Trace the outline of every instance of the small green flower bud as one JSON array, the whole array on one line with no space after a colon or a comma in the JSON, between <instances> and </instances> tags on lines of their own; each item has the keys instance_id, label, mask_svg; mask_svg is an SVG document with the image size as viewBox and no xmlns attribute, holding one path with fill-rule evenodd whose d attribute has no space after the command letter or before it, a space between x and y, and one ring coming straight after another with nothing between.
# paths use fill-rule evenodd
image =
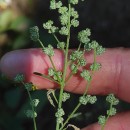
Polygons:
<instances>
[{"instance_id":1,"label":"small green flower bud","mask_svg":"<svg viewBox=\"0 0 130 130\"><path fill-rule=\"evenodd\" d=\"M98 122L100 125L104 125L106 121L106 117L101 115L101 116L98 117Z\"/></svg>"},{"instance_id":2,"label":"small green flower bud","mask_svg":"<svg viewBox=\"0 0 130 130\"><path fill-rule=\"evenodd\" d=\"M83 55L83 51L76 51L72 52L70 56L70 60L74 61L80 59Z\"/></svg>"},{"instance_id":3,"label":"small green flower bud","mask_svg":"<svg viewBox=\"0 0 130 130\"><path fill-rule=\"evenodd\" d=\"M78 0L70 0L70 3L74 5L78 4Z\"/></svg>"},{"instance_id":4,"label":"small green flower bud","mask_svg":"<svg viewBox=\"0 0 130 130\"><path fill-rule=\"evenodd\" d=\"M117 105L119 102L120 101L116 98L115 98L114 94L110 94L106 97L106 101L112 104L113 105Z\"/></svg>"},{"instance_id":5,"label":"small green flower bud","mask_svg":"<svg viewBox=\"0 0 130 130\"><path fill-rule=\"evenodd\" d=\"M43 52L49 56L54 56L54 51L53 46L49 44L48 47L43 48Z\"/></svg>"},{"instance_id":6,"label":"small green flower bud","mask_svg":"<svg viewBox=\"0 0 130 130\"><path fill-rule=\"evenodd\" d=\"M55 117L63 117L61 116L65 115L65 113L63 109L61 107L60 110L59 108L55 114Z\"/></svg>"},{"instance_id":7,"label":"small green flower bud","mask_svg":"<svg viewBox=\"0 0 130 130\"><path fill-rule=\"evenodd\" d=\"M85 96L81 96L79 99L79 101L82 105L86 105L88 101L88 100Z\"/></svg>"},{"instance_id":8,"label":"small green flower bud","mask_svg":"<svg viewBox=\"0 0 130 130\"><path fill-rule=\"evenodd\" d=\"M48 71L48 75L50 76L54 76L55 72L53 68L49 68Z\"/></svg>"},{"instance_id":9,"label":"small green flower bud","mask_svg":"<svg viewBox=\"0 0 130 130\"><path fill-rule=\"evenodd\" d=\"M99 45L97 41L92 41L91 44L91 48L94 49L98 47Z\"/></svg>"},{"instance_id":10,"label":"small green flower bud","mask_svg":"<svg viewBox=\"0 0 130 130\"><path fill-rule=\"evenodd\" d=\"M48 30L48 33L52 34L53 33L57 32L58 31L58 27L52 26L50 30Z\"/></svg>"},{"instance_id":11,"label":"small green flower bud","mask_svg":"<svg viewBox=\"0 0 130 130\"><path fill-rule=\"evenodd\" d=\"M60 7L58 11L60 14L63 14L67 12L68 10L68 8L64 6L65 7Z\"/></svg>"},{"instance_id":12,"label":"small green flower bud","mask_svg":"<svg viewBox=\"0 0 130 130\"><path fill-rule=\"evenodd\" d=\"M33 110L27 110L25 113L28 118L30 118L37 117L37 113L32 111Z\"/></svg>"},{"instance_id":13,"label":"small green flower bud","mask_svg":"<svg viewBox=\"0 0 130 130\"><path fill-rule=\"evenodd\" d=\"M56 6L58 9L61 8L62 4L61 0L60 2L59 0L56 4Z\"/></svg>"},{"instance_id":14,"label":"small green flower bud","mask_svg":"<svg viewBox=\"0 0 130 130\"><path fill-rule=\"evenodd\" d=\"M31 83L26 83L24 84L25 88L26 89L30 91L32 90L33 84Z\"/></svg>"},{"instance_id":15,"label":"small green flower bud","mask_svg":"<svg viewBox=\"0 0 130 130\"><path fill-rule=\"evenodd\" d=\"M62 29L58 32L62 35L68 35L69 33L69 31L67 27L64 26L60 28Z\"/></svg>"},{"instance_id":16,"label":"small green flower bud","mask_svg":"<svg viewBox=\"0 0 130 130\"><path fill-rule=\"evenodd\" d=\"M40 101L38 100L40 99L33 99L33 101L29 103L34 107L37 107Z\"/></svg>"},{"instance_id":17,"label":"small green flower bud","mask_svg":"<svg viewBox=\"0 0 130 130\"><path fill-rule=\"evenodd\" d=\"M59 18L61 23L62 26L63 24L63 26L68 24L68 13L66 13L62 14Z\"/></svg>"},{"instance_id":18,"label":"small green flower bud","mask_svg":"<svg viewBox=\"0 0 130 130\"><path fill-rule=\"evenodd\" d=\"M57 71L57 74L60 79L62 75L62 72L61 71Z\"/></svg>"},{"instance_id":19,"label":"small green flower bud","mask_svg":"<svg viewBox=\"0 0 130 130\"><path fill-rule=\"evenodd\" d=\"M24 75L23 74L20 74L16 75L16 77L14 79L15 82L20 83L24 81L25 79Z\"/></svg>"},{"instance_id":20,"label":"small green flower bud","mask_svg":"<svg viewBox=\"0 0 130 130\"><path fill-rule=\"evenodd\" d=\"M64 92L62 96L62 101L64 102L70 98L70 94L65 92Z\"/></svg>"},{"instance_id":21,"label":"small green flower bud","mask_svg":"<svg viewBox=\"0 0 130 130\"><path fill-rule=\"evenodd\" d=\"M35 41L35 42L39 40L39 28L37 26L33 26L35 27L30 28L30 36L31 40Z\"/></svg>"},{"instance_id":22,"label":"small green flower bud","mask_svg":"<svg viewBox=\"0 0 130 130\"><path fill-rule=\"evenodd\" d=\"M76 9L72 8L71 9L71 16L75 19L79 17L78 12L74 10Z\"/></svg>"},{"instance_id":23,"label":"small green flower bud","mask_svg":"<svg viewBox=\"0 0 130 130\"><path fill-rule=\"evenodd\" d=\"M62 49L62 51L65 47L65 42L60 42L57 44L57 48Z\"/></svg>"},{"instance_id":24,"label":"small green flower bud","mask_svg":"<svg viewBox=\"0 0 130 130\"><path fill-rule=\"evenodd\" d=\"M51 0L50 3L50 9L55 10L56 8L56 2L53 0Z\"/></svg>"},{"instance_id":25,"label":"small green flower bud","mask_svg":"<svg viewBox=\"0 0 130 130\"><path fill-rule=\"evenodd\" d=\"M82 66L86 66L86 60L84 59L79 59L79 65Z\"/></svg>"},{"instance_id":26,"label":"small green flower bud","mask_svg":"<svg viewBox=\"0 0 130 130\"><path fill-rule=\"evenodd\" d=\"M91 51L92 50L91 45L91 43L85 43L84 48L86 51Z\"/></svg>"},{"instance_id":27,"label":"small green flower bud","mask_svg":"<svg viewBox=\"0 0 130 130\"><path fill-rule=\"evenodd\" d=\"M54 73L53 79L56 80L61 80L62 72L60 71L58 71Z\"/></svg>"},{"instance_id":28,"label":"small green flower bud","mask_svg":"<svg viewBox=\"0 0 130 130\"><path fill-rule=\"evenodd\" d=\"M101 47L103 46L98 46L96 50L96 54L99 55L100 55L105 52L105 48Z\"/></svg>"},{"instance_id":29,"label":"small green flower bud","mask_svg":"<svg viewBox=\"0 0 130 130\"><path fill-rule=\"evenodd\" d=\"M89 103L92 104L93 104L97 101L97 97L95 96L91 96L89 99Z\"/></svg>"},{"instance_id":30,"label":"small green flower bud","mask_svg":"<svg viewBox=\"0 0 130 130\"><path fill-rule=\"evenodd\" d=\"M43 28L49 30L52 28L53 22L52 20L47 20L49 21L43 24Z\"/></svg>"},{"instance_id":31,"label":"small green flower bud","mask_svg":"<svg viewBox=\"0 0 130 130\"><path fill-rule=\"evenodd\" d=\"M59 124L63 123L64 119L62 117L58 117L57 119L57 123L59 123Z\"/></svg>"},{"instance_id":32,"label":"small green flower bud","mask_svg":"<svg viewBox=\"0 0 130 130\"><path fill-rule=\"evenodd\" d=\"M107 110L107 115L113 116L116 115L116 108L112 108L109 110Z\"/></svg>"},{"instance_id":33,"label":"small green flower bud","mask_svg":"<svg viewBox=\"0 0 130 130\"><path fill-rule=\"evenodd\" d=\"M101 68L101 64L99 63L93 63L90 67L91 70L93 71L97 71Z\"/></svg>"},{"instance_id":34,"label":"small green flower bud","mask_svg":"<svg viewBox=\"0 0 130 130\"><path fill-rule=\"evenodd\" d=\"M76 64L72 64L71 67L72 72L75 74L77 73L78 69L77 65Z\"/></svg>"},{"instance_id":35,"label":"small green flower bud","mask_svg":"<svg viewBox=\"0 0 130 130\"><path fill-rule=\"evenodd\" d=\"M90 72L88 70L84 70L80 73L81 77L83 77L85 80L90 81L91 79Z\"/></svg>"},{"instance_id":36,"label":"small green flower bud","mask_svg":"<svg viewBox=\"0 0 130 130\"><path fill-rule=\"evenodd\" d=\"M78 27L79 25L79 21L74 19L71 20L71 25L75 27Z\"/></svg>"},{"instance_id":37,"label":"small green flower bud","mask_svg":"<svg viewBox=\"0 0 130 130\"><path fill-rule=\"evenodd\" d=\"M90 29L87 28L86 30L83 30L78 33L78 40L82 43L86 44L91 40L87 37L91 35Z\"/></svg>"}]
</instances>

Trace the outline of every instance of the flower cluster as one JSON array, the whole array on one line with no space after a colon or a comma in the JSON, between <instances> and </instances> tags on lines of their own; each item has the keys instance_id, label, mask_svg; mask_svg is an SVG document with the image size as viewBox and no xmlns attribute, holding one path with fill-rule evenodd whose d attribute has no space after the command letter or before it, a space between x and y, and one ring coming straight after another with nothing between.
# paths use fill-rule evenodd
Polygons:
<instances>
[{"instance_id":1,"label":"flower cluster","mask_svg":"<svg viewBox=\"0 0 130 130\"><path fill-rule=\"evenodd\" d=\"M65 46L65 42L58 42L57 47L59 49L60 49L64 50Z\"/></svg>"},{"instance_id":2,"label":"flower cluster","mask_svg":"<svg viewBox=\"0 0 130 130\"><path fill-rule=\"evenodd\" d=\"M115 115L117 110L115 110L117 109L113 107L109 110L107 110L107 115L114 116Z\"/></svg>"},{"instance_id":3,"label":"flower cluster","mask_svg":"<svg viewBox=\"0 0 130 130\"><path fill-rule=\"evenodd\" d=\"M80 73L81 77L83 77L85 80L90 81L91 80L91 76L89 71L88 70L84 70Z\"/></svg>"},{"instance_id":4,"label":"flower cluster","mask_svg":"<svg viewBox=\"0 0 130 130\"><path fill-rule=\"evenodd\" d=\"M107 110L107 117L105 116L101 116L103 115L99 116L98 121L99 124L103 126L103 124L104 126L107 120L110 116L114 116L116 113L116 108L112 107L118 104L119 102L120 101L116 98L115 98L114 94L110 94L106 97L106 101L110 103L110 108L111 109Z\"/></svg>"},{"instance_id":5,"label":"flower cluster","mask_svg":"<svg viewBox=\"0 0 130 130\"><path fill-rule=\"evenodd\" d=\"M78 50L74 51L70 54L70 60L75 61L79 59L83 56L83 51L76 51Z\"/></svg>"},{"instance_id":6,"label":"flower cluster","mask_svg":"<svg viewBox=\"0 0 130 130\"><path fill-rule=\"evenodd\" d=\"M114 94L110 94L106 97L106 101L113 105L117 105L119 102L120 101L116 98L115 98Z\"/></svg>"},{"instance_id":7,"label":"flower cluster","mask_svg":"<svg viewBox=\"0 0 130 130\"><path fill-rule=\"evenodd\" d=\"M91 34L90 29L87 28L86 30L83 30L78 33L78 40L82 43L86 44L90 41L89 37Z\"/></svg>"},{"instance_id":8,"label":"flower cluster","mask_svg":"<svg viewBox=\"0 0 130 130\"><path fill-rule=\"evenodd\" d=\"M16 77L14 79L15 82L20 83L24 81L25 79L24 75L23 74L20 74L16 75Z\"/></svg>"},{"instance_id":9,"label":"flower cluster","mask_svg":"<svg viewBox=\"0 0 130 130\"><path fill-rule=\"evenodd\" d=\"M75 9L76 8L71 8L71 16L75 19L79 18L79 14L78 13Z\"/></svg>"},{"instance_id":10,"label":"flower cluster","mask_svg":"<svg viewBox=\"0 0 130 130\"><path fill-rule=\"evenodd\" d=\"M49 44L48 47L44 47L43 50L44 53L51 57L52 56L54 56L54 51L53 46Z\"/></svg>"},{"instance_id":11,"label":"flower cluster","mask_svg":"<svg viewBox=\"0 0 130 130\"><path fill-rule=\"evenodd\" d=\"M35 41L36 43L39 39L39 28L37 26L33 26L35 27L30 28L30 36L31 40Z\"/></svg>"},{"instance_id":12,"label":"flower cluster","mask_svg":"<svg viewBox=\"0 0 130 130\"><path fill-rule=\"evenodd\" d=\"M43 26L44 29L48 30L48 33L55 33L58 29L58 27L53 26L53 21L52 20L48 20L48 22L44 23Z\"/></svg>"},{"instance_id":13,"label":"flower cluster","mask_svg":"<svg viewBox=\"0 0 130 130\"><path fill-rule=\"evenodd\" d=\"M103 48L100 44L96 49L96 54L99 55L100 55L105 52L105 48Z\"/></svg>"},{"instance_id":14,"label":"flower cluster","mask_svg":"<svg viewBox=\"0 0 130 130\"><path fill-rule=\"evenodd\" d=\"M92 71L96 71L100 69L101 68L101 64L99 63L93 63L90 67L90 68Z\"/></svg>"},{"instance_id":15,"label":"flower cluster","mask_svg":"<svg viewBox=\"0 0 130 130\"><path fill-rule=\"evenodd\" d=\"M68 35L69 33L69 31L67 27L64 26L62 27L61 28L59 31L60 34L63 35Z\"/></svg>"},{"instance_id":16,"label":"flower cluster","mask_svg":"<svg viewBox=\"0 0 130 130\"><path fill-rule=\"evenodd\" d=\"M40 101L38 100L40 99L33 99L31 103L30 101L30 105L34 106L32 107L37 107Z\"/></svg>"},{"instance_id":17,"label":"flower cluster","mask_svg":"<svg viewBox=\"0 0 130 130\"><path fill-rule=\"evenodd\" d=\"M77 65L73 63L71 66L72 73L75 74L78 72L78 66Z\"/></svg>"},{"instance_id":18,"label":"flower cluster","mask_svg":"<svg viewBox=\"0 0 130 130\"><path fill-rule=\"evenodd\" d=\"M78 27L79 25L79 21L75 19L72 19L71 21L71 25L74 27Z\"/></svg>"},{"instance_id":19,"label":"flower cluster","mask_svg":"<svg viewBox=\"0 0 130 130\"><path fill-rule=\"evenodd\" d=\"M87 62L86 64L86 60L81 58L81 60L80 58L78 62L80 66L86 66Z\"/></svg>"},{"instance_id":20,"label":"flower cluster","mask_svg":"<svg viewBox=\"0 0 130 130\"><path fill-rule=\"evenodd\" d=\"M57 122L59 123L63 123L63 119L64 121L63 116L64 114L65 116L65 113L63 109L61 107L60 110L59 108L55 114L55 117L57 117Z\"/></svg>"},{"instance_id":21,"label":"flower cluster","mask_svg":"<svg viewBox=\"0 0 130 130\"><path fill-rule=\"evenodd\" d=\"M25 115L29 118L34 118L35 117L36 118L37 117L37 113L32 110L27 110L25 113Z\"/></svg>"},{"instance_id":22,"label":"flower cluster","mask_svg":"<svg viewBox=\"0 0 130 130\"><path fill-rule=\"evenodd\" d=\"M103 126L104 125L106 121L106 117L101 115L98 117L98 123Z\"/></svg>"},{"instance_id":23,"label":"flower cluster","mask_svg":"<svg viewBox=\"0 0 130 130\"><path fill-rule=\"evenodd\" d=\"M25 83L24 85L26 90L31 91L32 89L33 84L31 83Z\"/></svg>"},{"instance_id":24,"label":"flower cluster","mask_svg":"<svg viewBox=\"0 0 130 130\"><path fill-rule=\"evenodd\" d=\"M94 41L90 42L85 43L84 48L86 51L91 51L92 49L96 51L96 55L100 55L105 52L105 47L104 49L101 45L100 46L98 42Z\"/></svg>"},{"instance_id":25,"label":"flower cluster","mask_svg":"<svg viewBox=\"0 0 130 130\"><path fill-rule=\"evenodd\" d=\"M94 104L97 100L96 96L87 95L85 96L81 96L79 100L79 101L82 105L86 105L87 103Z\"/></svg>"},{"instance_id":26,"label":"flower cluster","mask_svg":"<svg viewBox=\"0 0 130 130\"><path fill-rule=\"evenodd\" d=\"M61 25L65 26L63 25L67 25L68 21L68 13L64 13L66 14L62 14L59 18L61 23Z\"/></svg>"},{"instance_id":27,"label":"flower cluster","mask_svg":"<svg viewBox=\"0 0 130 130\"><path fill-rule=\"evenodd\" d=\"M70 3L74 5L77 4L78 4L78 0L70 0Z\"/></svg>"},{"instance_id":28,"label":"flower cluster","mask_svg":"<svg viewBox=\"0 0 130 130\"><path fill-rule=\"evenodd\" d=\"M64 7L60 7L58 11L60 14L65 15L67 13L68 9L66 6L62 6Z\"/></svg>"},{"instance_id":29,"label":"flower cluster","mask_svg":"<svg viewBox=\"0 0 130 130\"><path fill-rule=\"evenodd\" d=\"M64 92L62 96L62 101L64 102L70 98L70 94L65 92Z\"/></svg>"},{"instance_id":30,"label":"flower cluster","mask_svg":"<svg viewBox=\"0 0 130 130\"><path fill-rule=\"evenodd\" d=\"M49 68L48 71L48 75L52 77L53 77L54 80L59 81L61 80L62 72L60 71L56 71L52 68Z\"/></svg>"},{"instance_id":31,"label":"flower cluster","mask_svg":"<svg viewBox=\"0 0 130 130\"><path fill-rule=\"evenodd\" d=\"M54 10L61 7L62 6L62 2L60 1L56 2L53 0L51 0L50 3L50 9Z\"/></svg>"}]
</instances>

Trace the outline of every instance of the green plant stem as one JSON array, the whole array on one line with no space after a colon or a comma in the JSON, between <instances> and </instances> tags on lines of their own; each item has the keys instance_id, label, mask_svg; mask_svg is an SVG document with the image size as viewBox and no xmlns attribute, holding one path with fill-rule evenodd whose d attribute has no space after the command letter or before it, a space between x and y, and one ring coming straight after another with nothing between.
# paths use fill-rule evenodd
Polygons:
<instances>
[{"instance_id":1,"label":"green plant stem","mask_svg":"<svg viewBox=\"0 0 130 130\"><path fill-rule=\"evenodd\" d=\"M49 56L50 61L55 71L57 71L54 63L51 56Z\"/></svg>"},{"instance_id":2,"label":"green plant stem","mask_svg":"<svg viewBox=\"0 0 130 130\"><path fill-rule=\"evenodd\" d=\"M68 51L69 47L70 35L70 15L71 5L69 3L69 16L68 27L69 33L67 37L67 42L65 54L65 61L64 65L63 78L63 82L65 82L66 72L67 72L68 60Z\"/></svg>"},{"instance_id":3,"label":"green plant stem","mask_svg":"<svg viewBox=\"0 0 130 130\"><path fill-rule=\"evenodd\" d=\"M61 43L60 42L56 35L53 33L53 35L55 39L57 42L57 43Z\"/></svg>"},{"instance_id":4,"label":"green plant stem","mask_svg":"<svg viewBox=\"0 0 130 130\"><path fill-rule=\"evenodd\" d=\"M78 104L74 109L67 119L64 123L62 127L59 129L62 130L69 121L73 116L79 108L81 105L79 102Z\"/></svg>"},{"instance_id":5,"label":"green plant stem","mask_svg":"<svg viewBox=\"0 0 130 130\"><path fill-rule=\"evenodd\" d=\"M67 41L65 53L65 60L63 74L63 78L60 90L59 101L58 106L59 110L62 106L62 97L64 89L65 83L65 79L67 70L68 62L68 51L69 47L70 35L70 25L71 27L70 22L70 15L71 7L70 3L68 4L69 8L69 14L68 25L68 29L69 33L67 37ZM60 126L59 122L57 122L56 125L56 130L59 130Z\"/></svg>"},{"instance_id":6,"label":"green plant stem","mask_svg":"<svg viewBox=\"0 0 130 130\"><path fill-rule=\"evenodd\" d=\"M69 121L73 116L79 108L81 105L81 103L78 103L78 104L74 109L67 119L66 120L63 125L60 129L61 130L62 130ZM89 83L88 83L86 88L88 88L90 87L91 81L91 79ZM87 92L86 90L83 95L84 97L87 93ZM89 89L87 89L87 90L88 90Z\"/></svg>"},{"instance_id":7,"label":"green plant stem","mask_svg":"<svg viewBox=\"0 0 130 130\"><path fill-rule=\"evenodd\" d=\"M55 71L56 71L56 68L53 61L51 56L49 56L50 61ZM40 39L38 39L39 42L42 48L44 49L45 47Z\"/></svg>"},{"instance_id":8,"label":"green plant stem","mask_svg":"<svg viewBox=\"0 0 130 130\"><path fill-rule=\"evenodd\" d=\"M34 113L35 111L33 105L31 105L33 113L33 120L34 126L34 130L37 130L36 121ZM27 88L27 92L31 103L32 103L32 99L29 91Z\"/></svg>"},{"instance_id":9,"label":"green plant stem","mask_svg":"<svg viewBox=\"0 0 130 130\"><path fill-rule=\"evenodd\" d=\"M104 130L107 122L110 116L110 111L108 114L105 122L103 126L102 124L101 130ZM111 110L113 105L111 102L110 107L109 111L110 110Z\"/></svg>"},{"instance_id":10,"label":"green plant stem","mask_svg":"<svg viewBox=\"0 0 130 130\"><path fill-rule=\"evenodd\" d=\"M38 41L44 50L45 47L40 39L38 39Z\"/></svg>"},{"instance_id":11,"label":"green plant stem","mask_svg":"<svg viewBox=\"0 0 130 130\"><path fill-rule=\"evenodd\" d=\"M81 44L81 41L77 50L78 52L80 50L82 42Z\"/></svg>"},{"instance_id":12,"label":"green plant stem","mask_svg":"<svg viewBox=\"0 0 130 130\"><path fill-rule=\"evenodd\" d=\"M89 88L92 78L94 75L95 70L93 70L91 76L91 80L87 82L89 83L87 85L86 88L84 95L86 95ZM95 69L96 59L96 49L94 49L94 58L93 56L94 62L94 67Z\"/></svg>"},{"instance_id":13,"label":"green plant stem","mask_svg":"<svg viewBox=\"0 0 130 130\"><path fill-rule=\"evenodd\" d=\"M66 83L70 80L73 75L73 72L71 72L66 80ZM82 42L81 44L81 41L77 50L78 52L80 50ZM68 65L71 65L72 63L72 61L70 61L69 60ZM79 66L78 64L77 67Z\"/></svg>"},{"instance_id":14,"label":"green plant stem","mask_svg":"<svg viewBox=\"0 0 130 130\"><path fill-rule=\"evenodd\" d=\"M72 117L81 105L79 102L78 104L70 115L67 119L63 125L60 130L62 130ZM91 85L92 77L93 77L95 71L92 71L91 80L89 81L88 81L85 92L84 92L83 96L85 96L87 94L88 90ZM96 62L96 49L94 49L94 65ZM104 130L103 128L102 130ZM108 116L108 118L109 118L109 117Z\"/></svg>"},{"instance_id":15,"label":"green plant stem","mask_svg":"<svg viewBox=\"0 0 130 130\"><path fill-rule=\"evenodd\" d=\"M48 56L54 70L57 71L54 63L51 56ZM43 49L45 48L43 44L40 39L38 40ZM59 82L57 83L60 84L60 80L57 74L56 72L56 74ZM45 77L45 76L44 75L44 77ZM46 76L46 78L47 78L47 77ZM50 78L49 77L49 79L50 79ZM51 80L52 80L52 79L51 78ZM54 81L55 81L55 80L54 79Z\"/></svg>"},{"instance_id":16,"label":"green plant stem","mask_svg":"<svg viewBox=\"0 0 130 130\"><path fill-rule=\"evenodd\" d=\"M56 35L53 33L53 36L59 45L60 42ZM65 49L62 49L64 53L65 53Z\"/></svg>"},{"instance_id":17,"label":"green plant stem","mask_svg":"<svg viewBox=\"0 0 130 130\"><path fill-rule=\"evenodd\" d=\"M33 114L33 118L34 130L37 130L37 128L35 116L34 114L35 112L33 105L31 105L31 110L32 108ZM33 101L30 93L28 89L27 88L27 92L31 103L32 104ZM24 82L21 83L25 86Z\"/></svg>"},{"instance_id":18,"label":"green plant stem","mask_svg":"<svg viewBox=\"0 0 130 130\"><path fill-rule=\"evenodd\" d=\"M54 63L51 56L49 56L49 58L54 70L55 70L56 74L57 77L59 82L57 83L60 84L61 84L61 81L57 73L57 71Z\"/></svg>"}]
</instances>

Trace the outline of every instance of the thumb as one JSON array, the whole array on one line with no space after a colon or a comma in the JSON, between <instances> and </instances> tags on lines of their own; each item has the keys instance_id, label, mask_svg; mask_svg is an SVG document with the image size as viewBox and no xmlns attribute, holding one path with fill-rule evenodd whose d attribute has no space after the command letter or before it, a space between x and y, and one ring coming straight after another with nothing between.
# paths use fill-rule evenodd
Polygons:
<instances>
[{"instance_id":1,"label":"thumb","mask_svg":"<svg viewBox=\"0 0 130 130\"><path fill-rule=\"evenodd\" d=\"M129 124L130 120L130 112L127 112L118 114L117 115L110 118L109 119L107 122L105 127L104 130L126 130L130 129L130 122ZM101 126L97 123L95 123L91 125L80 130L101 130Z\"/></svg>"}]
</instances>

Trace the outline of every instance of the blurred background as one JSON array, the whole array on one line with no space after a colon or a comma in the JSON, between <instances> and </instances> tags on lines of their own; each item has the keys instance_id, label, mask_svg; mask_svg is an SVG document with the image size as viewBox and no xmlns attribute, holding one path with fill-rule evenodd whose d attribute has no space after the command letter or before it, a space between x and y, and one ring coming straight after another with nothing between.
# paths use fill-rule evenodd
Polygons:
<instances>
[{"instance_id":1,"label":"blurred background","mask_svg":"<svg viewBox=\"0 0 130 130\"><path fill-rule=\"evenodd\" d=\"M53 19L57 25L58 21L58 16L56 12L48 11L49 7L49 0L0 0L0 58L6 53L17 49L34 48L39 47L39 45L31 41L29 37L29 28L35 25L39 26L41 39L47 44L52 44L55 48L55 41L52 36L43 30L42 26L43 22L45 22L49 19ZM96 40L106 48L121 47L125 47L130 48L130 0L94 0L86 0L85 2L81 2L76 8L79 10L80 18L80 27L77 29L72 29L72 36L71 42L74 44L71 44L71 48L76 48L78 45L77 38L76 36L79 31L87 27L91 28L92 34L91 38ZM31 119L27 119L24 113L29 106L28 96L26 92L23 88L13 84L13 82L9 80L4 76L0 73L0 130L33 130L33 124ZM41 102L37 109L38 115L37 120L38 124L38 130L54 130L55 124L55 115L54 117L55 110L48 102L46 96L46 91L37 91L32 93L33 97L39 98ZM83 114L79 114L79 116L69 123L77 125L79 127L83 127L87 125L96 121L98 116L105 113L108 106L105 102L105 97L98 97L98 102L94 105L90 105L87 107L82 107L79 111ZM65 109L67 114L71 111L78 101L78 95L72 94L71 101L64 104ZM117 108L119 112L130 109L130 104L121 101ZM66 0L62 1L66 4Z\"/></svg>"}]
</instances>

